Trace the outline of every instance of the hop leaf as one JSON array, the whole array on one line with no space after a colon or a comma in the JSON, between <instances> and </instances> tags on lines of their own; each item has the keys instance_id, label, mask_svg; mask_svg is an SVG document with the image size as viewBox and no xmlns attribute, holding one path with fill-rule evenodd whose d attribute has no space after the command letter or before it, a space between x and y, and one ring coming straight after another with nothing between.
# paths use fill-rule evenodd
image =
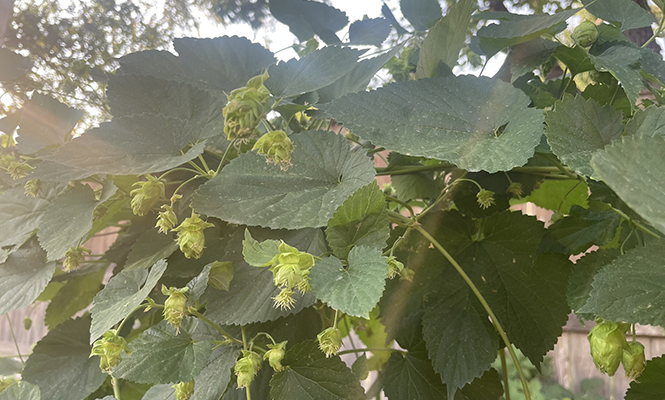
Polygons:
<instances>
[{"instance_id":1,"label":"hop leaf","mask_svg":"<svg viewBox=\"0 0 665 400\"><path fill-rule=\"evenodd\" d=\"M594 23L588 20L585 20L576 27L572 34L572 38L576 43L582 47L586 47L590 46L595 43L599 35L597 27Z\"/></svg>"},{"instance_id":2,"label":"hop leaf","mask_svg":"<svg viewBox=\"0 0 665 400\"><path fill-rule=\"evenodd\" d=\"M277 131L271 131L263 135L255 144L251 150L257 150L257 153L265 156L268 162L278 164L282 169L286 169L290 166L291 154L294 149L293 143L284 131L279 130Z\"/></svg>"},{"instance_id":3,"label":"hop leaf","mask_svg":"<svg viewBox=\"0 0 665 400\"><path fill-rule=\"evenodd\" d=\"M163 183L157 178L151 175L147 175L147 181L142 181L134 183L131 187L136 187L129 193L132 197L131 204L132 210L135 215L143 216L150 212L155 205L162 199L165 198L165 188Z\"/></svg>"},{"instance_id":4,"label":"hop leaf","mask_svg":"<svg viewBox=\"0 0 665 400\"><path fill-rule=\"evenodd\" d=\"M625 338L625 334L629 326L628 324L621 324L609 321L602 321L593 328L588 335L593 360L596 366L600 371L613 377L621 362L623 357L624 350L629 350L628 344Z\"/></svg>"},{"instance_id":5,"label":"hop leaf","mask_svg":"<svg viewBox=\"0 0 665 400\"><path fill-rule=\"evenodd\" d=\"M476 197L477 197L477 201L481 208L486 209L495 204L494 193L494 192L484 189L480 189Z\"/></svg>"},{"instance_id":6,"label":"hop leaf","mask_svg":"<svg viewBox=\"0 0 665 400\"><path fill-rule=\"evenodd\" d=\"M193 211L191 217L185 219L174 231L178 232L178 237L177 241L180 249L187 259L192 259L190 258L198 259L201 257L205 244L205 238L203 230L214 225L204 221Z\"/></svg>"},{"instance_id":7,"label":"hop leaf","mask_svg":"<svg viewBox=\"0 0 665 400\"><path fill-rule=\"evenodd\" d=\"M642 373L645 367L645 348L641 343L637 342L628 342L628 348L623 351L623 356L622 360L625 371L627 377L633 380L637 379Z\"/></svg>"},{"instance_id":8,"label":"hop leaf","mask_svg":"<svg viewBox=\"0 0 665 400\"><path fill-rule=\"evenodd\" d=\"M194 380L187 382L182 382L175 384L172 386L175 390L175 396L176 400L189 400L193 394L194 390L195 382Z\"/></svg>"},{"instance_id":9,"label":"hop leaf","mask_svg":"<svg viewBox=\"0 0 665 400\"><path fill-rule=\"evenodd\" d=\"M66 272L74 271L79 267L81 263L85 261L85 254L91 254L91 250L84 247L79 246L70 248L65 254L65 258L63 262L63 270Z\"/></svg>"},{"instance_id":10,"label":"hop leaf","mask_svg":"<svg viewBox=\"0 0 665 400\"><path fill-rule=\"evenodd\" d=\"M263 359L268 360L271 367L276 371L280 371L284 368L281 363L282 359L284 358L286 345L288 341L284 341L273 345L268 345L269 350L264 354Z\"/></svg>"},{"instance_id":11,"label":"hop leaf","mask_svg":"<svg viewBox=\"0 0 665 400\"><path fill-rule=\"evenodd\" d=\"M270 98L270 93L263 83L269 77L267 72L261 75L252 78L248 81L247 86L233 90L228 97L228 104L224 107L223 112L225 123L224 131L229 141L241 138L246 138L252 136L255 132L260 120L271 110L269 102Z\"/></svg>"},{"instance_id":12,"label":"hop leaf","mask_svg":"<svg viewBox=\"0 0 665 400\"><path fill-rule=\"evenodd\" d=\"M103 334L102 338L98 339L93 345L90 357L95 356L100 356L100 366L101 370L111 375L112 368L120 362L123 349L128 355L132 355L125 339L121 336L119 336L117 330L109 330Z\"/></svg>"},{"instance_id":13,"label":"hop leaf","mask_svg":"<svg viewBox=\"0 0 665 400\"><path fill-rule=\"evenodd\" d=\"M336 354L340 348L342 344L342 336L340 330L335 327L331 327L326 329L317 335L317 339L319 344L319 348L324 352L327 358L331 357L331 356Z\"/></svg>"},{"instance_id":14,"label":"hop leaf","mask_svg":"<svg viewBox=\"0 0 665 400\"><path fill-rule=\"evenodd\" d=\"M235 362L234 371L237 377L237 384L239 388L249 387L261 367L261 357L255 352L247 350L242 350L243 356Z\"/></svg>"},{"instance_id":15,"label":"hop leaf","mask_svg":"<svg viewBox=\"0 0 665 400\"><path fill-rule=\"evenodd\" d=\"M163 313L164 319L170 324L176 328L176 332L179 332L179 328L182 320L186 314L186 307L187 299L185 295L189 288L188 287L180 288L171 287L167 289L165 285L162 285L162 294L169 296L165 302Z\"/></svg>"}]
</instances>

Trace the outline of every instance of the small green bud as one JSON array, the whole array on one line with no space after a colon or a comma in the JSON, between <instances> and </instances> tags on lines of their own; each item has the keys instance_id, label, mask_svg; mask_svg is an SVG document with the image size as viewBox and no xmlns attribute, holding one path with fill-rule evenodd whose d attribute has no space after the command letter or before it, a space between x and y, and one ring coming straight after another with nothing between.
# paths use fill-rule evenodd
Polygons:
<instances>
[{"instance_id":1,"label":"small green bud","mask_svg":"<svg viewBox=\"0 0 665 400\"><path fill-rule=\"evenodd\" d=\"M586 47L590 46L595 43L598 38L599 34L597 27L594 23L588 20L584 20L580 25L578 25L575 29L572 34L572 38L576 43L582 47Z\"/></svg>"},{"instance_id":2,"label":"small green bud","mask_svg":"<svg viewBox=\"0 0 665 400\"><path fill-rule=\"evenodd\" d=\"M412 269L408 268L404 268L404 269L400 271L400 281L406 281L413 282L416 272Z\"/></svg>"},{"instance_id":3,"label":"small green bud","mask_svg":"<svg viewBox=\"0 0 665 400\"><path fill-rule=\"evenodd\" d=\"M263 74L252 78L248 81L247 86L233 90L228 97L228 103L223 110L223 114L225 121L224 131L229 141L241 138L246 138L254 134L261 119L271 110L269 102L270 100L270 93L263 83L268 77L267 71Z\"/></svg>"},{"instance_id":4,"label":"small green bud","mask_svg":"<svg viewBox=\"0 0 665 400\"><path fill-rule=\"evenodd\" d=\"M294 292L291 288L285 288L282 288L279 294L273 298L275 308L279 308L283 310L287 310L292 309L295 304L295 299L293 298Z\"/></svg>"},{"instance_id":5,"label":"small green bud","mask_svg":"<svg viewBox=\"0 0 665 400\"><path fill-rule=\"evenodd\" d=\"M261 367L261 363L262 361L260 355L252 351L246 350L242 350L243 356L235 362L234 371L237 377L237 382L238 388L242 388L249 387Z\"/></svg>"},{"instance_id":6,"label":"small green bud","mask_svg":"<svg viewBox=\"0 0 665 400\"><path fill-rule=\"evenodd\" d=\"M63 270L66 272L74 271L79 267L81 263L85 261L85 254L91 254L91 250L84 247L78 246L80 247L73 247L68 250L65 255L65 258L63 262Z\"/></svg>"},{"instance_id":7,"label":"small green bud","mask_svg":"<svg viewBox=\"0 0 665 400\"><path fill-rule=\"evenodd\" d=\"M480 189L476 197L477 197L477 201L481 208L486 209L495 204L494 193L494 192L484 189Z\"/></svg>"},{"instance_id":8,"label":"small green bud","mask_svg":"<svg viewBox=\"0 0 665 400\"><path fill-rule=\"evenodd\" d=\"M271 131L263 135L255 144L251 150L257 150L257 153L264 155L269 163L278 164L283 170L288 168L290 166L291 154L294 149L293 143L284 131L279 130L277 131Z\"/></svg>"},{"instance_id":9,"label":"small green bud","mask_svg":"<svg viewBox=\"0 0 665 400\"><path fill-rule=\"evenodd\" d=\"M165 198L165 188L163 183L157 178L151 175L146 175L147 181L142 181L136 182L131 186L136 188L130 191L130 195L132 196L131 205L134 214L141 216L145 215L150 212L155 205L162 199Z\"/></svg>"},{"instance_id":10,"label":"small green bud","mask_svg":"<svg viewBox=\"0 0 665 400\"><path fill-rule=\"evenodd\" d=\"M398 275L400 275L401 272L404 268L404 264L396 260L396 257L392 256L387 259L387 263L388 279L392 279Z\"/></svg>"},{"instance_id":11,"label":"small green bud","mask_svg":"<svg viewBox=\"0 0 665 400\"><path fill-rule=\"evenodd\" d=\"M319 344L319 348L324 352L327 358L331 357L331 356L336 354L340 348L342 344L342 338L340 330L334 327L329 327L317 335L317 339Z\"/></svg>"},{"instance_id":12,"label":"small green bud","mask_svg":"<svg viewBox=\"0 0 665 400\"><path fill-rule=\"evenodd\" d=\"M203 230L214 225L200 219L199 215L192 211L191 217L185 219L174 231L178 232L178 237L177 241L180 249L187 259L192 259L190 258L198 259L201 257L205 244L205 237Z\"/></svg>"},{"instance_id":13,"label":"small green bud","mask_svg":"<svg viewBox=\"0 0 665 400\"><path fill-rule=\"evenodd\" d=\"M506 191L509 194L511 194L517 197L519 197L523 196L523 187L521 183L517 182L512 182L509 186Z\"/></svg>"},{"instance_id":14,"label":"small green bud","mask_svg":"<svg viewBox=\"0 0 665 400\"><path fill-rule=\"evenodd\" d=\"M263 359L268 360L271 367L276 371L280 371L284 368L281 363L282 359L284 358L287 341L283 341L283 342L272 345L270 343L267 347L270 349L264 354Z\"/></svg>"},{"instance_id":15,"label":"small green bud","mask_svg":"<svg viewBox=\"0 0 665 400\"><path fill-rule=\"evenodd\" d=\"M23 161L11 161L6 168L8 173L9 173L13 180L17 180L26 176L35 168Z\"/></svg>"},{"instance_id":16,"label":"small green bud","mask_svg":"<svg viewBox=\"0 0 665 400\"><path fill-rule=\"evenodd\" d=\"M186 314L186 307L187 299L185 295L189 288L188 287L180 288L171 287L167 289L166 286L162 285L162 294L170 296L165 301L163 313L164 319L170 324L176 328L176 332L179 332L179 328L182 320Z\"/></svg>"},{"instance_id":17,"label":"small green bud","mask_svg":"<svg viewBox=\"0 0 665 400\"><path fill-rule=\"evenodd\" d=\"M193 394L195 382L196 381L192 380L188 382L182 382L172 385L175 390L175 396L176 400L189 400Z\"/></svg>"},{"instance_id":18,"label":"small green bud","mask_svg":"<svg viewBox=\"0 0 665 400\"><path fill-rule=\"evenodd\" d=\"M100 356L100 367L102 371L110 374L113 367L119 363L121 359L121 354L123 350L129 355L132 355L125 339L121 336L119 336L117 330L112 329L104 333L102 337L96 341L93 345L90 357L95 356Z\"/></svg>"},{"instance_id":19,"label":"small green bud","mask_svg":"<svg viewBox=\"0 0 665 400\"><path fill-rule=\"evenodd\" d=\"M640 342L628 342L628 349L623 350L623 356L622 360L625 371L627 377L633 380L637 379L641 374L645 367L645 348Z\"/></svg>"},{"instance_id":20,"label":"small green bud","mask_svg":"<svg viewBox=\"0 0 665 400\"><path fill-rule=\"evenodd\" d=\"M31 179L26 182L24 186L25 192L27 194L31 196L32 197L37 197L39 194L41 190L42 186L42 181L38 179Z\"/></svg>"},{"instance_id":21,"label":"small green bud","mask_svg":"<svg viewBox=\"0 0 665 400\"><path fill-rule=\"evenodd\" d=\"M629 349L627 342L625 338L625 334L629 326L628 324L621 324L609 321L604 321L599 323L592 329L588 335L593 360L596 366L600 371L613 377L622 360L624 351Z\"/></svg>"},{"instance_id":22,"label":"small green bud","mask_svg":"<svg viewBox=\"0 0 665 400\"><path fill-rule=\"evenodd\" d=\"M158 215L156 226L159 228L159 232L166 234L178 224L177 217L171 205L166 205L162 205L161 210Z\"/></svg>"}]
</instances>

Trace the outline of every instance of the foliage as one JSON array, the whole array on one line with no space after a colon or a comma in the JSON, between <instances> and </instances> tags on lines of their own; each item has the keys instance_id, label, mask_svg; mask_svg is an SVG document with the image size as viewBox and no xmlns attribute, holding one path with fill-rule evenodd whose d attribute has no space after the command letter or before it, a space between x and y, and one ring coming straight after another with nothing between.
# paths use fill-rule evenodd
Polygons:
<instances>
[{"instance_id":1,"label":"foliage","mask_svg":"<svg viewBox=\"0 0 665 400\"><path fill-rule=\"evenodd\" d=\"M401 26L387 7L379 19L354 21L348 40L337 35L350 22L344 13L324 3L302 0L272 0L270 11L307 45L299 58L277 63L271 51L240 37L174 40L175 54L150 49L126 55L109 77L107 95L114 119L75 138L70 133L82 113L38 92L31 95L18 122L17 135L3 135L0 168L0 312L5 313L41 301L51 301L46 317L50 330L22 364L0 363L1 376L22 376L0 395L36 400L135 399L360 399L383 392L391 399L499 399L507 392L524 399L569 397L570 393L535 379L547 352L555 346L572 308L581 319L602 318L590 336L593 359L601 369L613 374L621 362L634 380L626 399L656 398L664 393L662 358L645 362L642 345L626 337L635 324L663 325L663 264L665 227L662 109L665 62L623 38L622 29L645 26L645 13L616 14L616 8L631 0L613 0L596 15L602 19L595 40L568 41L560 34L579 9L571 8L555 15L478 14L474 0L463 0L445 9L436 0L401 0L402 12L410 26ZM493 78L454 74L461 55L471 51L483 58L502 50L508 53L510 76ZM39 53L31 60L13 52L0 60L0 78L5 88L39 72ZM510 209L510 204L530 200L555 212L550 225ZM388 27L405 41L372 57L352 45L381 45L390 34ZM102 254L90 254L89 240L109 232L116 234L113 246ZM393 81L376 90L365 91L370 81L385 66ZM379 377L365 393L360 381L371 369ZM567 73L549 81L547 73L556 63ZM594 247L601 248L573 264L569 259ZM355 353L353 369L338 356ZM372 163L390 151L386 168ZM392 184L377 185L376 176L389 176ZM103 285L102 276L112 266L112 278ZM363 345L341 346L356 336Z\"/></svg>"}]
</instances>

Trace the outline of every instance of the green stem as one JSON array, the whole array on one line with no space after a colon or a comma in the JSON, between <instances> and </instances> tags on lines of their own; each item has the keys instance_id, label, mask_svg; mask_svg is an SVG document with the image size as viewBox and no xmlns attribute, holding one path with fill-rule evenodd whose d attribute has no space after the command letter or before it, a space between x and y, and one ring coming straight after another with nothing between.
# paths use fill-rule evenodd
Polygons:
<instances>
[{"instance_id":1,"label":"green stem","mask_svg":"<svg viewBox=\"0 0 665 400\"><path fill-rule=\"evenodd\" d=\"M200 155L199 153L198 158L201 162L206 171L209 172L210 170L210 169L207 164L205 160L202 155Z\"/></svg>"},{"instance_id":2,"label":"green stem","mask_svg":"<svg viewBox=\"0 0 665 400\"><path fill-rule=\"evenodd\" d=\"M243 348L246 352L248 349L248 344L246 336L246 331L245 326L241 326L242 342ZM251 393L250 388L251 384L246 387L246 398L247 400L251 400Z\"/></svg>"},{"instance_id":3,"label":"green stem","mask_svg":"<svg viewBox=\"0 0 665 400\"><path fill-rule=\"evenodd\" d=\"M228 144L223 154L219 164L215 172L215 176L219 174L220 173L224 163L230 150L234 145L235 144L235 140Z\"/></svg>"},{"instance_id":4,"label":"green stem","mask_svg":"<svg viewBox=\"0 0 665 400\"><path fill-rule=\"evenodd\" d=\"M333 324L333 328L337 328L337 327L339 312L338 310L335 310L335 312Z\"/></svg>"},{"instance_id":5,"label":"green stem","mask_svg":"<svg viewBox=\"0 0 665 400\"><path fill-rule=\"evenodd\" d=\"M397 175L402 175L411 174L419 172L430 171L435 171L456 168L454 165L450 164L442 163L444 164L432 165L411 166L401 167L384 167L376 168L376 176Z\"/></svg>"},{"instance_id":6,"label":"green stem","mask_svg":"<svg viewBox=\"0 0 665 400\"><path fill-rule=\"evenodd\" d=\"M196 170L202 175L207 175L207 171L204 170L194 162L192 161L187 162Z\"/></svg>"},{"instance_id":7,"label":"green stem","mask_svg":"<svg viewBox=\"0 0 665 400\"><path fill-rule=\"evenodd\" d=\"M112 377L111 379L113 388L114 396L117 400L121 400L119 382L117 378Z\"/></svg>"},{"instance_id":8,"label":"green stem","mask_svg":"<svg viewBox=\"0 0 665 400\"><path fill-rule=\"evenodd\" d=\"M466 170L459 178L454 181L452 185L446 186L441 192L437 198L431 205L427 207L416 217L416 221L419 221L426 215L435 207L442 202L451 194L453 189L456 182L466 180L464 177L469 173Z\"/></svg>"},{"instance_id":9,"label":"green stem","mask_svg":"<svg viewBox=\"0 0 665 400\"><path fill-rule=\"evenodd\" d=\"M406 351L392 348L370 347L369 348L351 349L338 352L337 355L349 354L354 353L376 352L382 351L399 352L400 352L405 354L409 352Z\"/></svg>"},{"instance_id":10,"label":"green stem","mask_svg":"<svg viewBox=\"0 0 665 400\"><path fill-rule=\"evenodd\" d=\"M504 386L505 400L511 400L509 386L509 379L506 358L504 349L500 349L502 350L499 350L499 354L501 362L502 370L502 375L504 383Z\"/></svg>"},{"instance_id":11,"label":"green stem","mask_svg":"<svg viewBox=\"0 0 665 400\"><path fill-rule=\"evenodd\" d=\"M582 182L582 180L579 180L563 197L557 209L557 211L560 211L567 198Z\"/></svg>"},{"instance_id":12,"label":"green stem","mask_svg":"<svg viewBox=\"0 0 665 400\"><path fill-rule=\"evenodd\" d=\"M412 218L416 217L413 209L409 204L398 199L394 197L388 195L384 195L387 200L397 203L408 209L411 215L411 219Z\"/></svg>"},{"instance_id":13,"label":"green stem","mask_svg":"<svg viewBox=\"0 0 665 400\"><path fill-rule=\"evenodd\" d=\"M453 266L465 281L490 317L495 328L499 334L507 348L516 367L525 393L526 400L531 400L528 384L520 363L510 341L507 336L498 319L489 305L474 283L457 262L446 250L441 244L424 229L418 224L413 227L424 236Z\"/></svg>"},{"instance_id":14,"label":"green stem","mask_svg":"<svg viewBox=\"0 0 665 400\"><path fill-rule=\"evenodd\" d=\"M139 310L148 306L150 304L141 304L135 308L122 320L117 329L118 335L121 330L126 322L133 313Z\"/></svg>"},{"instance_id":15,"label":"green stem","mask_svg":"<svg viewBox=\"0 0 665 400\"><path fill-rule=\"evenodd\" d=\"M657 29L654 33L651 38L646 41L641 47L644 48L647 46L658 37L665 27L665 15L661 17L661 20Z\"/></svg>"},{"instance_id":16,"label":"green stem","mask_svg":"<svg viewBox=\"0 0 665 400\"><path fill-rule=\"evenodd\" d=\"M638 229L651 236L657 239L662 239L659 235L655 233L639 222L633 219L629 216L623 212L616 208L612 207L612 210L616 212L618 214L624 219L628 221Z\"/></svg>"},{"instance_id":17,"label":"green stem","mask_svg":"<svg viewBox=\"0 0 665 400\"><path fill-rule=\"evenodd\" d=\"M244 345L245 337L244 328L242 332L243 334L243 342L237 339L231 335L218 325L203 315L196 311L190 308L188 311L191 315L195 316L200 319L207 323L225 337L235 343L240 345Z\"/></svg>"},{"instance_id":18,"label":"green stem","mask_svg":"<svg viewBox=\"0 0 665 400\"><path fill-rule=\"evenodd\" d=\"M204 176L205 175L197 175L187 180L177 187L175 191L174 190L173 195L176 195L186 184Z\"/></svg>"},{"instance_id":19,"label":"green stem","mask_svg":"<svg viewBox=\"0 0 665 400\"><path fill-rule=\"evenodd\" d=\"M15 335L14 332L11 320L9 316L9 314L5 314L6 317L8 322L13 342L17 351L17 354L22 364L25 365L25 362L21 354L21 352Z\"/></svg>"}]
</instances>

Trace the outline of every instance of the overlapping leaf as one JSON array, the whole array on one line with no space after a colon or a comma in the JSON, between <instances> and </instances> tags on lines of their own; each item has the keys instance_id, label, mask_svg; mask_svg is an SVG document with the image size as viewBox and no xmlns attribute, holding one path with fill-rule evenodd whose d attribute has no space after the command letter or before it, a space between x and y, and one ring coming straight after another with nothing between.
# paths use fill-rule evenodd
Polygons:
<instances>
[{"instance_id":1,"label":"overlapping leaf","mask_svg":"<svg viewBox=\"0 0 665 400\"><path fill-rule=\"evenodd\" d=\"M278 165L267 164L263 157L254 153L246 153L234 160L215 178L202 185L193 198L193 207L199 212L233 223L277 228L294 229L324 226L344 200L361 187L373 181L374 171L371 161L361 152L352 152L347 142L343 137L330 132L307 131L291 136L295 146L292 156L292 166L284 172Z\"/></svg>"},{"instance_id":2,"label":"overlapping leaf","mask_svg":"<svg viewBox=\"0 0 665 400\"><path fill-rule=\"evenodd\" d=\"M589 54L589 58L597 70L602 72L607 71L619 81L630 101L631 107L635 108L635 104L643 85L640 73L639 61L641 57L641 53L637 48L626 46L617 45L608 48L599 54Z\"/></svg>"},{"instance_id":3,"label":"overlapping leaf","mask_svg":"<svg viewBox=\"0 0 665 400\"><path fill-rule=\"evenodd\" d=\"M58 291L49 304L46 310L44 321L47 326L51 329L64 322L89 305L99 291L106 271L105 269L100 269L99 271L72 278Z\"/></svg>"},{"instance_id":4,"label":"overlapping leaf","mask_svg":"<svg viewBox=\"0 0 665 400\"><path fill-rule=\"evenodd\" d=\"M6 48L2 48L0 51L0 74L0 82L13 81L25 75L32 67L33 63L27 58L17 54Z\"/></svg>"},{"instance_id":5,"label":"overlapping leaf","mask_svg":"<svg viewBox=\"0 0 665 400\"><path fill-rule=\"evenodd\" d=\"M349 43L355 45L369 45L380 46L387 38L391 30L391 24L386 18L375 18L373 19L365 19L356 21L349 26Z\"/></svg>"},{"instance_id":6,"label":"overlapping leaf","mask_svg":"<svg viewBox=\"0 0 665 400\"><path fill-rule=\"evenodd\" d=\"M645 369L638 379L631 382L630 387L626 393L625 400L655 400L663 398L665 395L665 357L661 356L662 357L656 357L651 360L647 361Z\"/></svg>"},{"instance_id":7,"label":"overlapping leaf","mask_svg":"<svg viewBox=\"0 0 665 400\"><path fill-rule=\"evenodd\" d=\"M323 41L329 44L340 43L339 38L334 34L348 24L348 19L345 13L335 8L323 3L317 1L303 0L270 0L269 4L271 14L279 21L289 26L291 32L302 42L306 41L316 35L320 37Z\"/></svg>"},{"instance_id":8,"label":"overlapping leaf","mask_svg":"<svg viewBox=\"0 0 665 400\"><path fill-rule=\"evenodd\" d=\"M38 386L37 386L25 381L19 381L4 390L0 393L0 400L41 400L41 393Z\"/></svg>"},{"instance_id":9,"label":"overlapping leaf","mask_svg":"<svg viewBox=\"0 0 665 400\"><path fill-rule=\"evenodd\" d=\"M621 222L621 218L617 213L612 210L607 210L600 212L596 212L584 209L579 206L573 206L570 210L570 215L550 226L549 231L557 240L561 244L565 247L569 254L577 254L587 251L592 245L602 246L608 244L614 237Z\"/></svg>"},{"instance_id":10,"label":"overlapping leaf","mask_svg":"<svg viewBox=\"0 0 665 400\"><path fill-rule=\"evenodd\" d=\"M352 94L320 107L355 133L377 145L409 155L422 156L450 161L462 168L474 171L496 172L523 165L531 156L542 135L543 116L540 111L528 107L530 100L521 91L504 82L490 79L468 76L452 77L394 83L372 92Z\"/></svg>"},{"instance_id":11,"label":"overlapping leaf","mask_svg":"<svg viewBox=\"0 0 665 400\"><path fill-rule=\"evenodd\" d=\"M403 15L409 21L416 31L425 31L437 20L442 17L442 12L440 4L437 0L400 0L400 8Z\"/></svg>"},{"instance_id":12,"label":"overlapping leaf","mask_svg":"<svg viewBox=\"0 0 665 400\"><path fill-rule=\"evenodd\" d=\"M148 269L157 262L162 259L168 258L178 247L177 242L169 235L159 233L157 229L149 229L138 238L128 255L124 270L128 271L142 269Z\"/></svg>"},{"instance_id":13,"label":"overlapping leaf","mask_svg":"<svg viewBox=\"0 0 665 400\"><path fill-rule=\"evenodd\" d=\"M83 115L83 112L69 107L48 96L42 95L35 93L23 109L18 133L19 135L17 148L24 154L29 154L34 153L48 146L58 146L64 144L68 138L67 136Z\"/></svg>"},{"instance_id":14,"label":"overlapping leaf","mask_svg":"<svg viewBox=\"0 0 665 400\"><path fill-rule=\"evenodd\" d=\"M586 5L586 10L597 17L609 22L617 23L623 31L636 28L649 27L652 23L656 22L652 14L648 11L644 9L634 2L629 0L605 0L601 1L583 0L582 3Z\"/></svg>"},{"instance_id":15,"label":"overlapping leaf","mask_svg":"<svg viewBox=\"0 0 665 400\"><path fill-rule=\"evenodd\" d=\"M212 351L209 362L201 372L195 379L195 385L191 400L217 400L223 395L226 390L231 377L231 371L240 352L236 347L226 345L218 348Z\"/></svg>"},{"instance_id":16,"label":"overlapping leaf","mask_svg":"<svg viewBox=\"0 0 665 400\"><path fill-rule=\"evenodd\" d=\"M99 369L99 357L90 358L91 347L88 343L88 332L90 324L90 317L67 321L49 332L43 339L38 342L27 361L23 374L23 380L39 386L41 393L41 400L83 400L103 383L107 376Z\"/></svg>"},{"instance_id":17,"label":"overlapping leaf","mask_svg":"<svg viewBox=\"0 0 665 400\"><path fill-rule=\"evenodd\" d=\"M591 99L585 101L582 96L573 96L566 94L562 101L556 103L553 111L546 112L545 119L547 127L545 131L549 145L561 161L582 175L592 176L593 170L589 163L593 153L620 137L623 131L623 113L614 110L610 105L601 106L595 101Z\"/></svg>"},{"instance_id":18,"label":"overlapping leaf","mask_svg":"<svg viewBox=\"0 0 665 400\"><path fill-rule=\"evenodd\" d=\"M593 319L593 314L584 313L579 311L587 302L592 289L592 283L597 273L606 265L619 256L619 251L615 249L601 250L584 255L581 259L576 262L572 270L568 285L567 294L568 301L572 309L579 318Z\"/></svg>"}]
</instances>

